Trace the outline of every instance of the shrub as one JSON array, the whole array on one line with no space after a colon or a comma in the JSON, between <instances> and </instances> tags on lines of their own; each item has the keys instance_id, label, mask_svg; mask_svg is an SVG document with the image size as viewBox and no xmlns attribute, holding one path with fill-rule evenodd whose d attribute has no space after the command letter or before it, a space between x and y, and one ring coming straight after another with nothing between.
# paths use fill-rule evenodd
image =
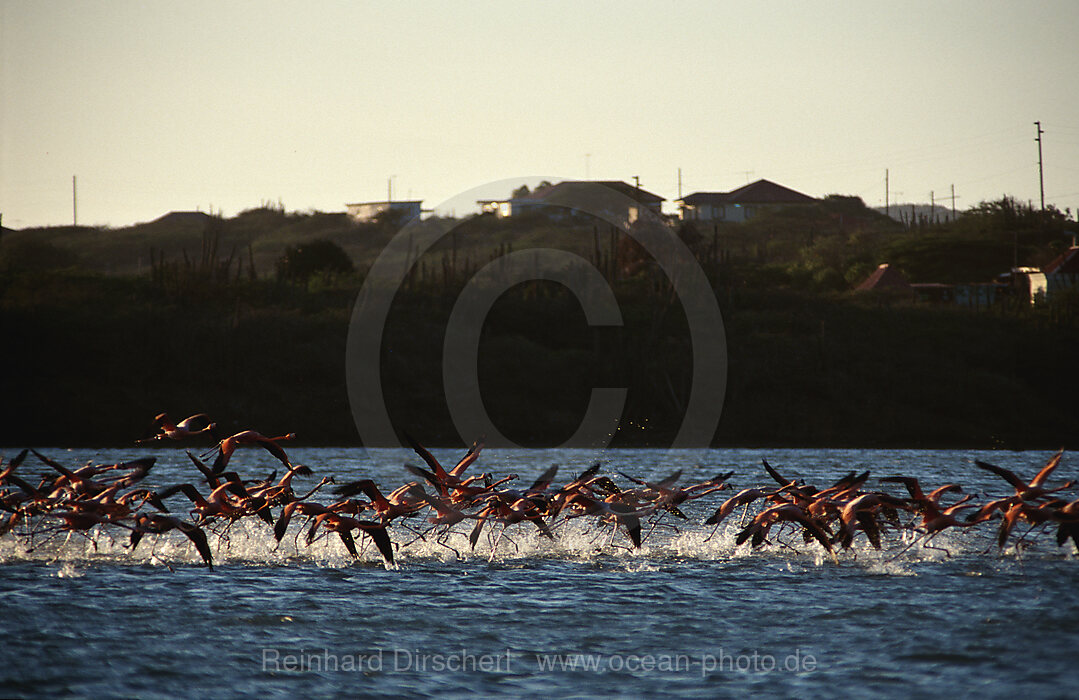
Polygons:
<instances>
[{"instance_id":1,"label":"shrub","mask_svg":"<svg viewBox=\"0 0 1079 700\"><path fill-rule=\"evenodd\" d=\"M306 282L316 273L335 274L346 274L354 271L353 263L345 251L337 244L327 240L321 239L306 243L288 247L276 264L278 278Z\"/></svg>"}]
</instances>

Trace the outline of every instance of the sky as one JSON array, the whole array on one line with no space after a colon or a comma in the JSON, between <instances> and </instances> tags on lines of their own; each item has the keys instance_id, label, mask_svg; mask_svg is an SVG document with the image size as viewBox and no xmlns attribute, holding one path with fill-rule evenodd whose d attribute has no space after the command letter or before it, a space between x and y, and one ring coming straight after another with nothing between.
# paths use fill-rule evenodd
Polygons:
<instances>
[{"instance_id":1,"label":"sky","mask_svg":"<svg viewBox=\"0 0 1079 700\"><path fill-rule=\"evenodd\" d=\"M1040 202L1035 120L1042 121L1046 203L1079 210L1079 58L1079 2L952 0L948 2L586 2L296 2L0 0L0 215L8 228L72 223L72 176L77 177L78 224L124 226L178 210L221 211L226 217L271 201L291 211L343 211L345 203L386 199L421 199L428 208L494 182L521 177L632 180L673 202L681 192L728 191L762 177L813 196L858 195L870 206L884 205L887 169L890 202L950 202L953 185L959 210L1007 195Z\"/></svg>"}]
</instances>

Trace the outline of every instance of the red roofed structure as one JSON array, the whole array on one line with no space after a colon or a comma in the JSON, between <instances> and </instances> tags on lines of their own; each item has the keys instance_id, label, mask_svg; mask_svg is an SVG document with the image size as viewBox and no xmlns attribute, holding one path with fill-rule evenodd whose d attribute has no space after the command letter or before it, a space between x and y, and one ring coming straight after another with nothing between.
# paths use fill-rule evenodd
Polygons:
<instances>
[{"instance_id":1,"label":"red roofed structure","mask_svg":"<svg viewBox=\"0 0 1079 700\"><path fill-rule=\"evenodd\" d=\"M1079 274L1079 246L1072 246L1043 268L1044 274Z\"/></svg>"},{"instance_id":2,"label":"red roofed structure","mask_svg":"<svg viewBox=\"0 0 1079 700\"><path fill-rule=\"evenodd\" d=\"M1079 246L1073 245L1043 268L1047 284L1046 293L1050 296L1057 290L1069 288L1079 288Z\"/></svg>"},{"instance_id":3,"label":"red roofed structure","mask_svg":"<svg viewBox=\"0 0 1079 700\"><path fill-rule=\"evenodd\" d=\"M882 263L870 276L855 288L856 291L894 291L907 292L911 291L911 285L904 275L887 263Z\"/></svg>"}]
</instances>

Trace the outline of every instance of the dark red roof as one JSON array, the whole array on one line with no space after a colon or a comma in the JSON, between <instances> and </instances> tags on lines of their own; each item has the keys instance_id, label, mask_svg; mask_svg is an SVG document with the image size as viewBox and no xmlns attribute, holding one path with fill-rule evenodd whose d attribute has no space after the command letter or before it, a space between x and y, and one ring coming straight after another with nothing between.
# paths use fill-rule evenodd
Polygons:
<instances>
[{"instance_id":1,"label":"dark red roof","mask_svg":"<svg viewBox=\"0 0 1079 700\"><path fill-rule=\"evenodd\" d=\"M890 289L897 290L909 290L911 286L908 280L897 270L886 263L883 263L864 281L854 289L860 291Z\"/></svg>"},{"instance_id":2,"label":"dark red roof","mask_svg":"<svg viewBox=\"0 0 1079 700\"><path fill-rule=\"evenodd\" d=\"M1046 274L1079 274L1079 247L1073 246L1067 250L1047 265L1042 271Z\"/></svg>"}]
</instances>

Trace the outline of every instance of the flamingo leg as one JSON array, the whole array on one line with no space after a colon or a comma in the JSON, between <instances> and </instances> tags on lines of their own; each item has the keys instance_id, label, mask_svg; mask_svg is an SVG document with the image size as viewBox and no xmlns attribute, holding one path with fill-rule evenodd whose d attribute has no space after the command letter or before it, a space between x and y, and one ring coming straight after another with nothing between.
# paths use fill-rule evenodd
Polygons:
<instances>
[{"instance_id":1,"label":"flamingo leg","mask_svg":"<svg viewBox=\"0 0 1079 700\"><path fill-rule=\"evenodd\" d=\"M926 549L931 549L940 551L944 552L946 556L951 557L950 551L942 547L933 547L930 543L936 536L940 532L938 531L928 536L923 542L922 546Z\"/></svg>"}]
</instances>

